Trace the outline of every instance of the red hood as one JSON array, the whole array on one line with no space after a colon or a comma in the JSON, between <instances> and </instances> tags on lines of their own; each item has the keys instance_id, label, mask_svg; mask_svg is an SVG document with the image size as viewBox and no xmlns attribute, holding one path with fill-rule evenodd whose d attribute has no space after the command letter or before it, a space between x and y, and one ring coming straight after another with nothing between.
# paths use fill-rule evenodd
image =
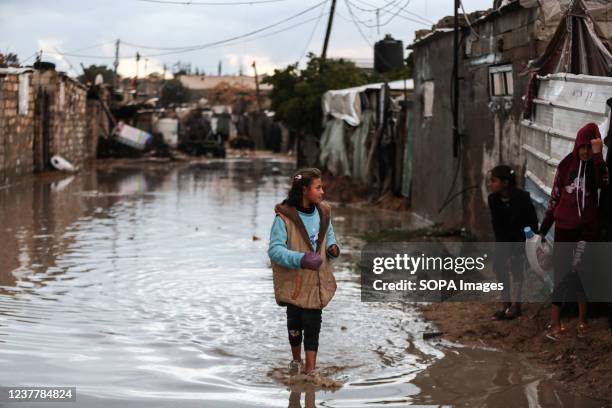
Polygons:
<instances>
[{"instance_id":1,"label":"red hood","mask_svg":"<svg viewBox=\"0 0 612 408\"><path fill-rule=\"evenodd\" d=\"M590 145L590 142L592 139L601 138L598 126L594 123L588 123L581 128L578 132L576 137L574 146L573 151L573 156L577 159L579 158L578 153L578 147L585 145Z\"/></svg>"}]
</instances>

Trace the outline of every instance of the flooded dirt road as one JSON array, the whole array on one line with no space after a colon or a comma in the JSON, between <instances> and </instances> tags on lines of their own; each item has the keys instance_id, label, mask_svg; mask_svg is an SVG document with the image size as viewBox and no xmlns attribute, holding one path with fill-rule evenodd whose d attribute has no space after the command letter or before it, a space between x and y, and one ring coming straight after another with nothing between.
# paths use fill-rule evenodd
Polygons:
<instances>
[{"instance_id":1,"label":"flooded dirt road","mask_svg":"<svg viewBox=\"0 0 612 408\"><path fill-rule=\"evenodd\" d=\"M408 215L356 208L333 207L334 226L344 254L337 262L338 293L323 315L319 366L346 385L334 393L303 388L290 390L278 382L291 358L286 337L284 309L275 305L267 249L274 204L284 197L292 163L267 159L221 161L175 165L106 164L60 180L25 182L0 190L0 368L0 385L77 386L77 403L68 406L191 406L198 407L305 406L350 407L384 405L522 407L597 407L602 403L566 394L548 376L514 355L488 350L469 349L421 340L428 326L410 305L360 303L359 274L353 264L359 256L360 233L392 227L414 228L420 222Z\"/></svg>"}]
</instances>

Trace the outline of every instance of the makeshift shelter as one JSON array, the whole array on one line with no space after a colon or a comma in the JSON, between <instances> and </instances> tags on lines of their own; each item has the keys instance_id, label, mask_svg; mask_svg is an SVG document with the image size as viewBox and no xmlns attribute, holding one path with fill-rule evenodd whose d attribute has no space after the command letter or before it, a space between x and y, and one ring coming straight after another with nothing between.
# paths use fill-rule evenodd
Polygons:
<instances>
[{"instance_id":1,"label":"makeshift shelter","mask_svg":"<svg viewBox=\"0 0 612 408\"><path fill-rule=\"evenodd\" d=\"M600 76L609 76L612 72L612 46L596 22L591 16L583 0L575 0L570 6L561 20L543 55L530 64L530 70L536 71L540 75L562 72L567 73Z\"/></svg>"},{"instance_id":2,"label":"makeshift shelter","mask_svg":"<svg viewBox=\"0 0 612 408\"><path fill-rule=\"evenodd\" d=\"M545 52L528 66L531 76L525 101L526 103L521 133L524 143L522 147L526 157L525 187L530 193L535 202L537 210L542 216L549 199L556 169L560 161L572 150L577 130L588 122L597 123L603 136L608 133L610 116L609 99L612 95L612 47L584 0L575 0L568 8L546 48Z\"/></svg>"},{"instance_id":3,"label":"makeshift shelter","mask_svg":"<svg viewBox=\"0 0 612 408\"><path fill-rule=\"evenodd\" d=\"M406 119L411 106L408 101L411 98L414 86L411 78L387 83L377 83L351 88L327 91L322 98L323 113L326 121L320 143L320 153L319 160L323 168L336 176L348 176L371 188L371 196L376 197L391 194L409 196L410 176L411 144L409 128L412 124Z\"/></svg>"}]
</instances>

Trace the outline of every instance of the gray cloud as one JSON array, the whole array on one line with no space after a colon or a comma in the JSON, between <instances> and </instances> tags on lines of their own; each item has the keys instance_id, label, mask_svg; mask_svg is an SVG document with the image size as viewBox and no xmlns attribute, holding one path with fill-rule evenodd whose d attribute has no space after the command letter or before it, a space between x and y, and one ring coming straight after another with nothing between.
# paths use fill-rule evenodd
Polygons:
<instances>
[{"instance_id":1,"label":"gray cloud","mask_svg":"<svg viewBox=\"0 0 612 408\"><path fill-rule=\"evenodd\" d=\"M212 42L248 32L283 19L316 4L317 0L301 1L289 0L266 4L235 6L191 6L148 3L135 0L56 0L52 1L34 0L2 0L0 4L0 50L18 53L21 59L29 57L42 46L68 52L91 46L95 47L74 52L79 54L111 57L96 59L77 57L66 57L78 71L80 62L87 66L91 63L112 65L113 43L116 38L133 43L161 47L178 47ZM187 61L209 73L216 72L218 61L222 61L225 73L237 73L240 59L246 72L250 72L250 64L254 58L264 71L296 61L301 57L317 21L312 21L294 29L254 41L239 41L231 45L186 53L149 58L148 68L160 68L164 63L170 66L179 60ZM329 56L372 58L371 48L357 31L343 0L339 0L330 45ZM397 17L392 22L381 28L379 37L375 28L363 29L372 44L387 32L409 44L414 37L414 31L425 26ZM412 0L406 9L433 21L452 13L453 0ZM143 56L162 52L123 46L120 53L130 59L122 60L124 71L135 68L133 57L138 50ZM325 16L319 24L307 49L320 54L326 23ZM467 11L489 8L493 0L464 0ZM320 8L278 27L280 29L319 16ZM61 69L68 70L68 63L48 54L47 59L57 62ZM353 9L359 19L371 19L375 14ZM385 0L367 0L372 4L385 5ZM391 15L383 15L380 20L384 23ZM139 69L142 74L144 58ZM326 13L329 8L328 3L324 5Z\"/></svg>"}]
</instances>

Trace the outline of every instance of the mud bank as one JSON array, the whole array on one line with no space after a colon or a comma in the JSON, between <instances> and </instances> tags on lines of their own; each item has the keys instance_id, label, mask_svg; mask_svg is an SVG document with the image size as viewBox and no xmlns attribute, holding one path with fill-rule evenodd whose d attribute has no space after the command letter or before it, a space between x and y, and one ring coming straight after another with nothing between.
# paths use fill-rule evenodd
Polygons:
<instances>
[{"instance_id":1,"label":"mud bank","mask_svg":"<svg viewBox=\"0 0 612 408\"><path fill-rule=\"evenodd\" d=\"M545 338L544 333L549 320L549 307L538 304L525 304L522 317L509 321L492 321L491 316L497 305L485 304L448 302L423 305L419 308L425 317L436 324L447 340L475 346L493 347L501 350L524 353L529 361L544 367L553 374L553 378L563 383L572 392L607 401L612 405L612 334L608 329L607 318L590 319L590 331L586 338L577 338L576 333L576 318L565 318L564 323L570 332L563 341L555 342Z\"/></svg>"}]
</instances>

